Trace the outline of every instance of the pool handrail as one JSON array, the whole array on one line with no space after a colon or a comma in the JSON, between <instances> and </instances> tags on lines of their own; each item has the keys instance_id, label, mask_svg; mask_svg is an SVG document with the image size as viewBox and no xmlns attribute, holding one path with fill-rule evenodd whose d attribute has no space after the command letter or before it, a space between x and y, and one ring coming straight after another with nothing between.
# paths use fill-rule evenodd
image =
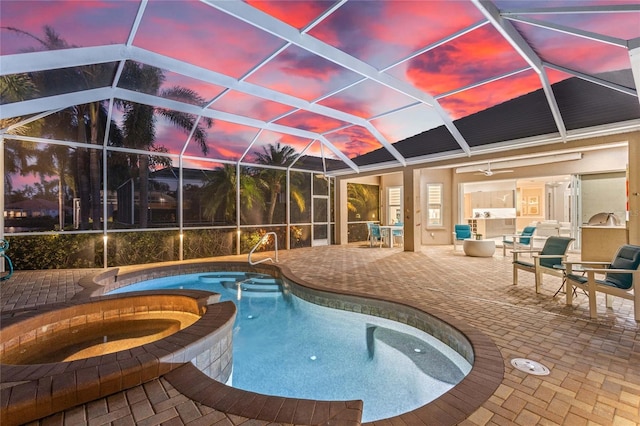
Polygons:
<instances>
[{"instance_id":1,"label":"pool handrail","mask_svg":"<svg viewBox=\"0 0 640 426\"><path fill-rule=\"evenodd\" d=\"M274 232L266 232L261 238L258 242L251 250L248 255L248 262L250 265L254 265L268 261L275 263L279 262L278 261L278 243L277 234ZM262 245L270 235L274 235L275 251L275 262L271 257L267 258L254 262L250 259L253 253L260 245Z\"/></svg>"}]
</instances>

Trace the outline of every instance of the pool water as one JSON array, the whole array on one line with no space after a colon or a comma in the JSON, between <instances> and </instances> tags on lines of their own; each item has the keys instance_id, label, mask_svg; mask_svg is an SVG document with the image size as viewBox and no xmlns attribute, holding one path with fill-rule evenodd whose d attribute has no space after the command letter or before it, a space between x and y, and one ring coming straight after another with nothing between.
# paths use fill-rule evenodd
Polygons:
<instances>
[{"instance_id":1,"label":"pool water","mask_svg":"<svg viewBox=\"0 0 640 426\"><path fill-rule=\"evenodd\" d=\"M319 306L282 292L279 281L265 275L237 273L206 273L168 277L151 280L118 289L109 294L151 289L169 289L174 288L206 290L221 293L221 301L230 300L237 304L237 313L233 337L233 373L228 384L240 389L271 395L318 400L364 400L362 422L375 421L408 412L433 400L449 390L470 371L471 365L456 352L430 335L407 325L377 317Z\"/></svg>"}]
</instances>

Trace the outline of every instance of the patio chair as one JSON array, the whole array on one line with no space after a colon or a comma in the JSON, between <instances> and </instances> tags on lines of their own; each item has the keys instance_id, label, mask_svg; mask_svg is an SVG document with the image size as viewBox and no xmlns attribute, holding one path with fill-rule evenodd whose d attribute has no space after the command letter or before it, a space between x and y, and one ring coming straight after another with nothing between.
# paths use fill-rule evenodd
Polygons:
<instances>
[{"instance_id":1,"label":"patio chair","mask_svg":"<svg viewBox=\"0 0 640 426\"><path fill-rule=\"evenodd\" d=\"M506 251L509 247L512 250L517 250L526 249L533 250L533 243L534 239L532 237L536 229L536 226L526 226L519 234L511 235L503 235L502 246L503 244L503 256L506 256Z\"/></svg>"},{"instance_id":2,"label":"patio chair","mask_svg":"<svg viewBox=\"0 0 640 426\"><path fill-rule=\"evenodd\" d=\"M371 225L375 222L366 222L367 232L367 240L368 242L371 238Z\"/></svg>"},{"instance_id":3,"label":"patio chair","mask_svg":"<svg viewBox=\"0 0 640 426\"><path fill-rule=\"evenodd\" d=\"M396 238L399 239L401 245L403 245L403 239L404 233L403 229L396 229L392 230L392 237L395 243ZM397 222L393 225L398 226L403 226L403 222Z\"/></svg>"},{"instance_id":4,"label":"patio chair","mask_svg":"<svg viewBox=\"0 0 640 426\"><path fill-rule=\"evenodd\" d=\"M636 288L640 282L640 245L622 245L616 253L611 263L607 263L591 261L579 262L564 262L566 269L566 280L565 284L566 300L566 305L572 305L573 299L573 288L579 288L587 293L589 300L589 310L591 318L597 318L596 297L597 292L605 294L607 308L612 308L612 296L620 297L628 300L632 300L634 305L634 320L640 322L640 291ZM582 268L577 272L575 267Z\"/></svg>"},{"instance_id":5,"label":"patio chair","mask_svg":"<svg viewBox=\"0 0 640 426\"><path fill-rule=\"evenodd\" d=\"M467 224L455 224L454 227L453 237L454 251L456 251L457 243L462 241L466 239L472 238L471 226Z\"/></svg>"},{"instance_id":6,"label":"patio chair","mask_svg":"<svg viewBox=\"0 0 640 426\"><path fill-rule=\"evenodd\" d=\"M380 225L379 224L371 223L370 226L370 238L369 236L370 247L373 247L374 242L375 243L379 243L379 247L382 247L383 240L381 232Z\"/></svg>"},{"instance_id":7,"label":"patio chair","mask_svg":"<svg viewBox=\"0 0 640 426\"><path fill-rule=\"evenodd\" d=\"M512 250L513 258L513 284L516 285L518 280L518 271L520 270L535 273L535 287L536 293L540 293L540 289L543 279L543 274L548 274L560 277L564 277L564 272L561 268L563 260L566 260L568 248L575 239L568 237L563 237L549 236L546 240L544 245L541 250ZM533 262L529 262L519 259L519 254L528 253L533 256Z\"/></svg>"}]
</instances>

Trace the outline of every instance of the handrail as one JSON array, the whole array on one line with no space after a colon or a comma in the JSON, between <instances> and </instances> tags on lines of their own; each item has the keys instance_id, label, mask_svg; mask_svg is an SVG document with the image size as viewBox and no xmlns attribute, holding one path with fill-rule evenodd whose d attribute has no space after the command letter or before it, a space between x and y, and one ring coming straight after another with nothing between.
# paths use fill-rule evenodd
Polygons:
<instances>
[{"instance_id":1,"label":"handrail","mask_svg":"<svg viewBox=\"0 0 640 426\"><path fill-rule=\"evenodd\" d=\"M270 261L276 263L278 262L278 245L277 234L274 232L268 232L264 234L257 244L252 248L248 255L248 261L250 265L255 265L266 261ZM270 258L266 258L252 263L251 256L253 252L270 236L268 235L273 235L275 244L275 261Z\"/></svg>"}]
</instances>

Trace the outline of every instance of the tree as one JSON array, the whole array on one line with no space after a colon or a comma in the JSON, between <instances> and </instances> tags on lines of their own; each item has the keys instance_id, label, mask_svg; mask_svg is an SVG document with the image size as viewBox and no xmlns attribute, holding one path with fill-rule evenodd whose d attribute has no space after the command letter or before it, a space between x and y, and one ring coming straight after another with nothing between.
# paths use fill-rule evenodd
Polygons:
<instances>
[{"instance_id":1,"label":"tree","mask_svg":"<svg viewBox=\"0 0 640 426\"><path fill-rule=\"evenodd\" d=\"M118 106L124 111L123 130L124 143L126 147L150 151L162 152L162 147L156 146L156 114L168 119L172 124L188 133L193 130L192 138L197 142L203 154L208 154L208 147L206 141L206 128L210 128L213 124L213 119L205 118L199 121L193 115L180 112L127 101L119 101ZM166 89L160 89L165 79L163 71L157 68L133 62L128 60L122 75L122 82L125 87L135 87L142 92L192 104L203 104L205 100L195 92L189 89L177 86ZM149 189L148 185L150 161L155 161L148 154L137 155L135 164L131 164L132 177L139 177L139 223L141 228L146 228L148 224L148 199Z\"/></svg>"},{"instance_id":2,"label":"tree","mask_svg":"<svg viewBox=\"0 0 640 426\"><path fill-rule=\"evenodd\" d=\"M235 223L236 219L235 215L236 209L237 178L236 167L230 164L226 164L213 170L211 179L203 188L203 194L204 216L209 219L214 220L221 217L225 223ZM240 180L240 205L241 203L240 216L241 222L246 222L246 212L254 208L254 204L257 203L264 207L264 201L263 195L259 188L257 180L252 175L244 175Z\"/></svg>"},{"instance_id":3,"label":"tree","mask_svg":"<svg viewBox=\"0 0 640 426\"><path fill-rule=\"evenodd\" d=\"M373 185L347 183L347 207L349 215L349 220L371 220L370 214L377 214L379 207L378 187Z\"/></svg>"},{"instance_id":4,"label":"tree","mask_svg":"<svg viewBox=\"0 0 640 426\"><path fill-rule=\"evenodd\" d=\"M273 223L273 219L278 196L281 192L286 176L285 172L281 170L264 168L259 170L259 177L267 193L269 201L269 207L267 221L268 224ZM273 165L286 167L292 164L299 156L293 147L286 145L281 145L278 141L275 145L271 144L263 147L263 152L255 152L256 159L259 164L268 165Z\"/></svg>"},{"instance_id":5,"label":"tree","mask_svg":"<svg viewBox=\"0 0 640 426\"><path fill-rule=\"evenodd\" d=\"M78 160L76 173L77 185L81 202L81 229L87 229L91 217L93 220L93 229L100 229L101 201L100 194L102 173L101 172L100 151L93 149L87 150L80 147L75 158ZM43 93L68 92L97 87L111 80L113 73L113 67L109 64L94 64L89 66L62 69L49 71L45 73L32 73L30 78L35 87ZM75 106L53 114L45 118L45 122L57 122L59 127L55 128L50 123L49 128L56 134L68 132L75 128L75 138L79 141L99 145L100 136L104 137L104 127L99 126L100 117L106 117L104 110L103 102L98 101L88 104ZM31 33L12 27L5 28L36 40L45 50L65 49L78 46L69 45L51 26L44 26L44 39Z\"/></svg>"},{"instance_id":6,"label":"tree","mask_svg":"<svg viewBox=\"0 0 640 426\"><path fill-rule=\"evenodd\" d=\"M71 178L70 161L71 163L70 148L62 145L56 145L52 144L45 147L45 148L36 152L36 163L26 170L39 174L42 180L46 176L53 176L57 177L58 220L58 224L59 230L64 230L65 226L65 196L67 192L68 182Z\"/></svg>"},{"instance_id":7,"label":"tree","mask_svg":"<svg viewBox=\"0 0 640 426\"><path fill-rule=\"evenodd\" d=\"M30 142L17 142L9 144L5 144L4 151L5 161L4 165L5 185L5 194L11 193L13 189L11 176L16 173L20 173L23 176L27 174L28 162L34 155L35 144ZM36 87L28 75L23 73L3 76L0 76L0 97L5 103L9 103L21 101L32 98L38 91ZM40 121L33 122L26 125L18 125L23 121L21 117L7 119L0 119L0 127L6 134L21 135L33 135L38 133Z\"/></svg>"}]
</instances>

